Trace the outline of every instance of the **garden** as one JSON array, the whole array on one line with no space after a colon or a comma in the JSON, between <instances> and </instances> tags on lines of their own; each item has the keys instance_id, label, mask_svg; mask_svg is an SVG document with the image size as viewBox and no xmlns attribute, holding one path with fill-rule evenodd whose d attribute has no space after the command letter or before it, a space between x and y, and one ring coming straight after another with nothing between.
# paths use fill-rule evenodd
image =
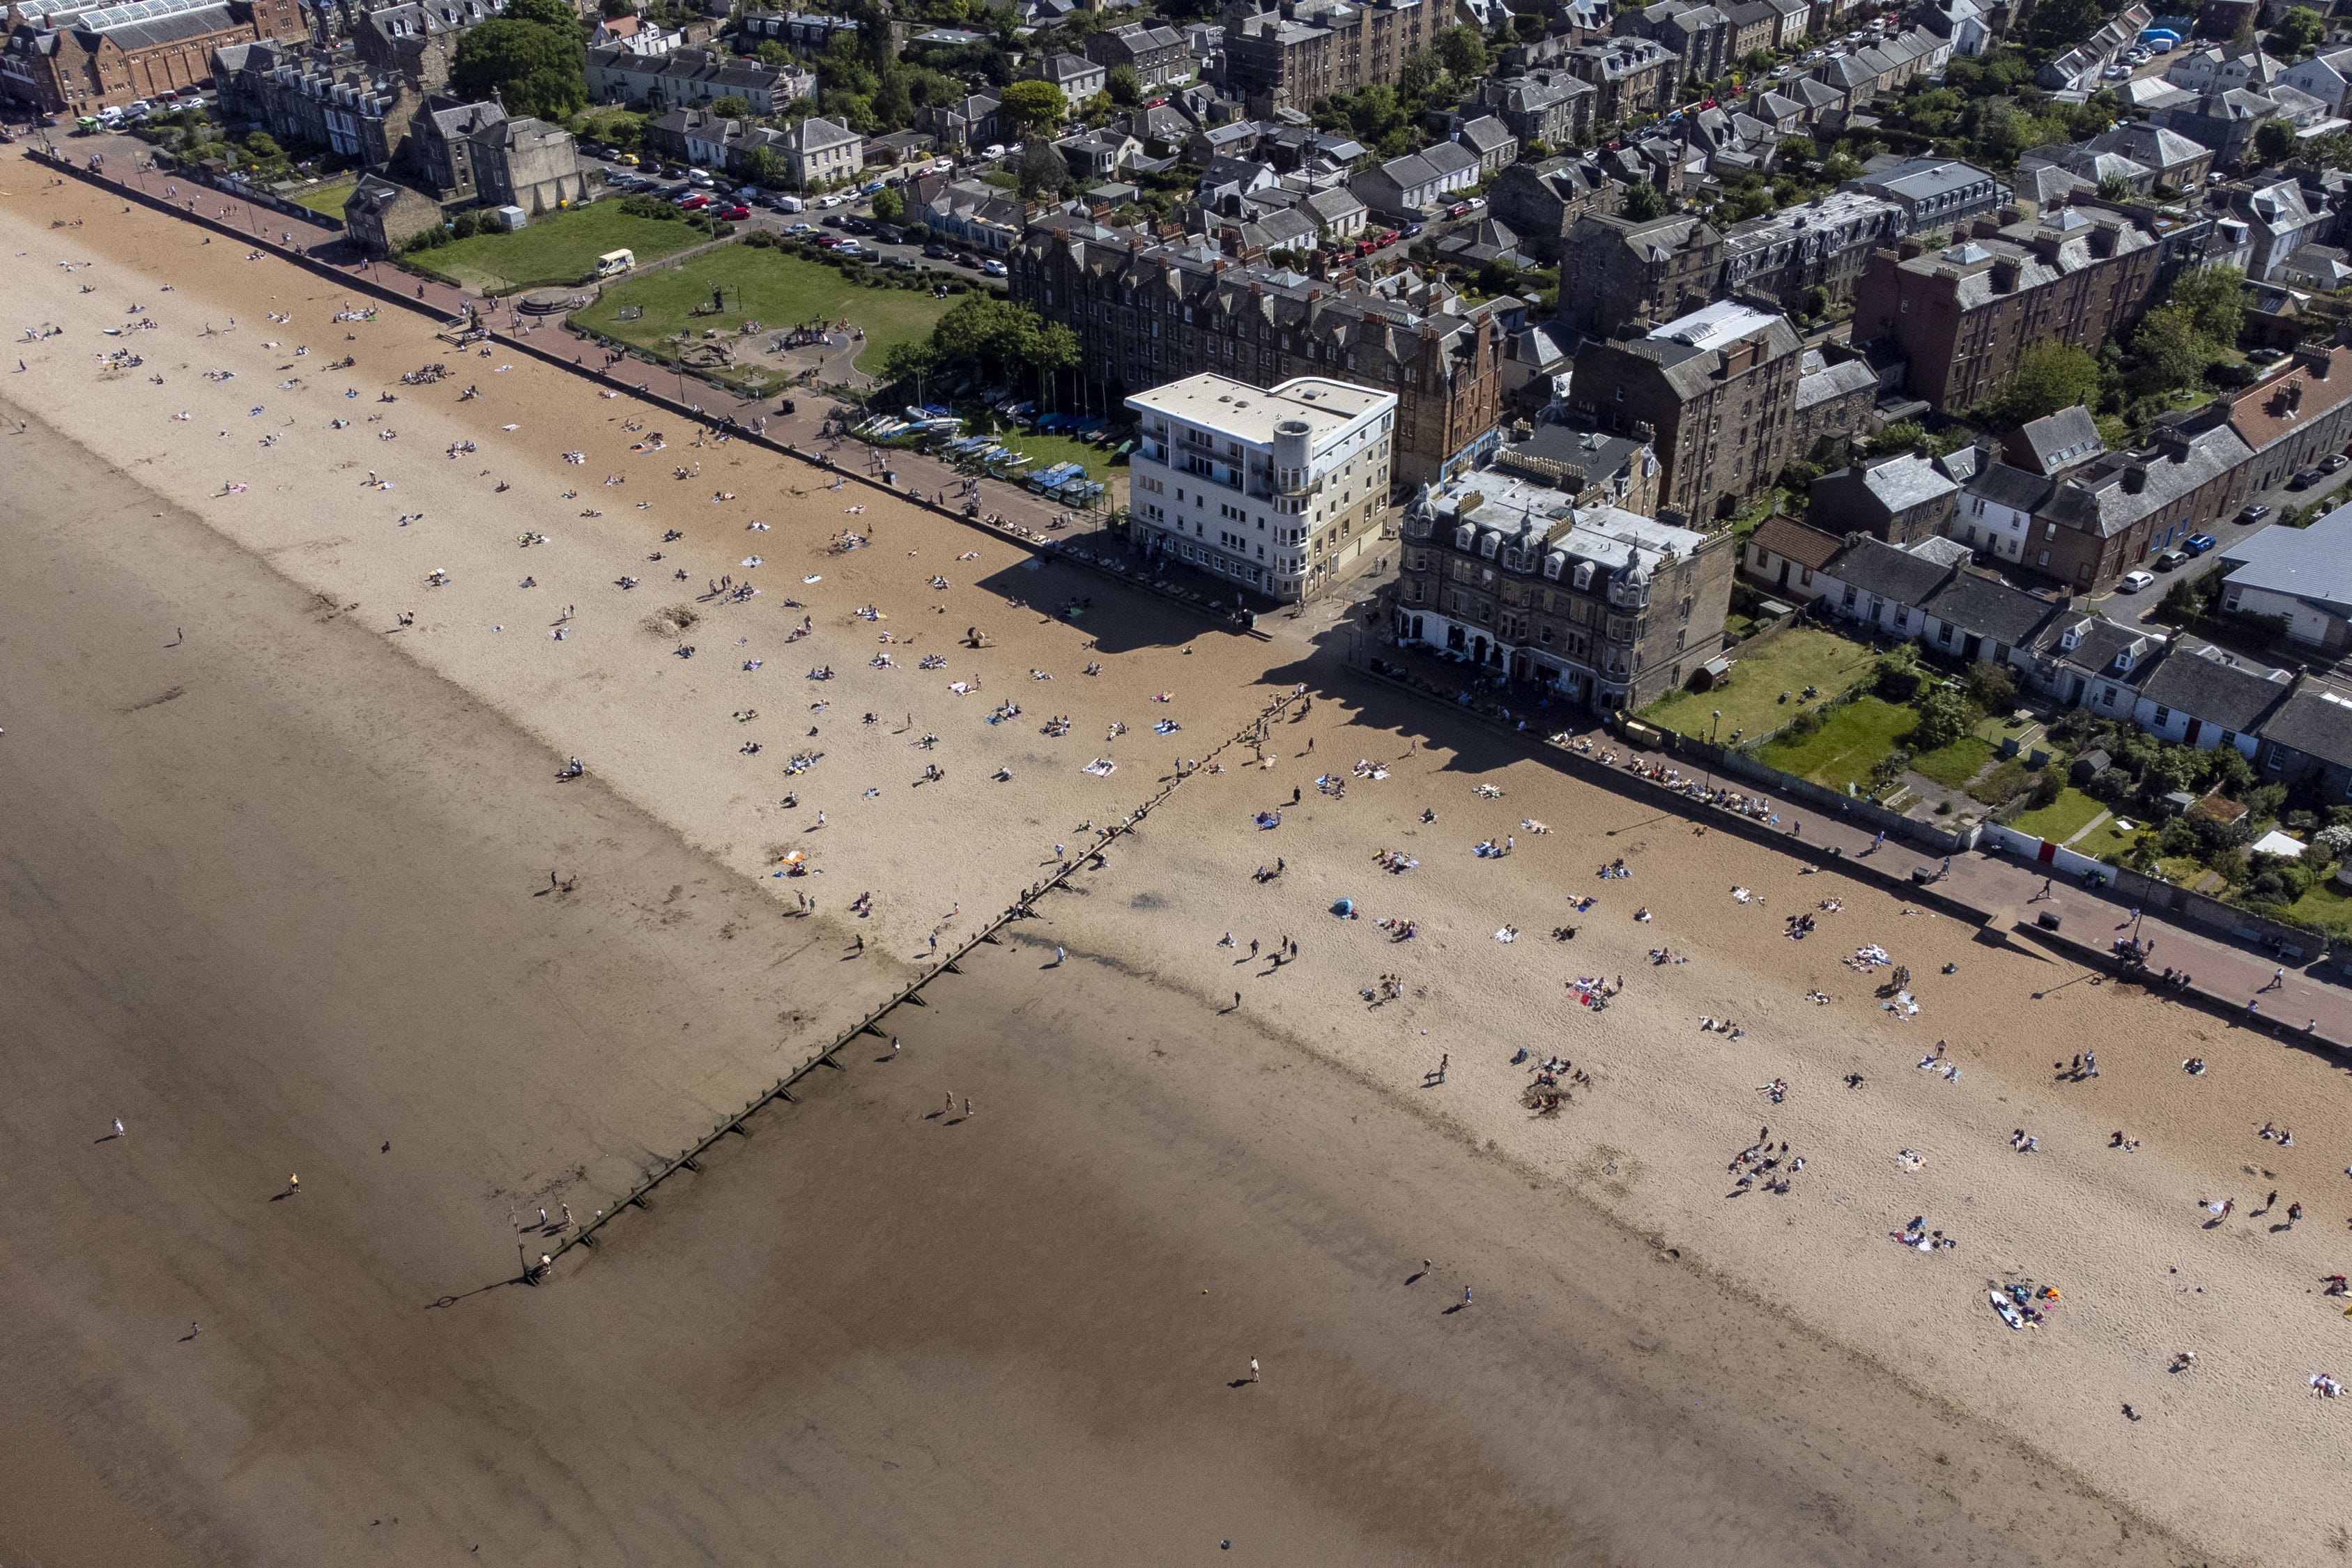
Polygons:
<instances>
[{"instance_id":1,"label":"garden","mask_svg":"<svg viewBox=\"0 0 2352 1568\"><path fill-rule=\"evenodd\" d=\"M1841 696L1871 675L1876 658L1870 648L1829 630L1793 625L1777 635L1741 645L1727 682L1707 692L1680 690L1661 699L1639 715L1644 722L1694 738L1734 745L1770 734L1812 706ZM1810 700L1803 695L1810 689L1818 694Z\"/></svg>"},{"instance_id":2,"label":"garden","mask_svg":"<svg viewBox=\"0 0 2352 1568\"><path fill-rule=\"evenodd\" d=\"M2079 708L2062 714L2050 725L2049 741L2077 758L2104 752L2107 765L2092 776L2068 784L2063 761L2044 770L2024 809L2007 825L2046 838L2080 832L2074 847L2099 859L2225 900L2272 918L2352 938L2352 896L2332 876L2352 852L2352 806L2326 804L2306 785L2262 782L2250 762L2231 745L2203 749L2163 742L2126 722L2100 719ZM2300 855L2262 853L2253 847L2275 829L2305 846ZM2180 795L2195 798L2195 805L2178 810Z\"/></svg>"}]
</instances>

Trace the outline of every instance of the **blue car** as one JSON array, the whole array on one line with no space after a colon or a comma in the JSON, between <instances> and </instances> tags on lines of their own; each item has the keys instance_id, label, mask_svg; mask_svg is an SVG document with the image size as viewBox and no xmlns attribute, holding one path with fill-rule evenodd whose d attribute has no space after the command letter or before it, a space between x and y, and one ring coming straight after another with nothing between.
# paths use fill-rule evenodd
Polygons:
<instances>
[{"instance_id":1,"label":"blue car","mask_svg":"<svg viewBox=\"0 0 2352 1568\"><path fill-rule=\"evenodd\" d=\"M2189 536L2182 542L2182 548L2191 556L2200 555L2215 548L2218 542L2212 535L2200 532Z\"/></svg>"}]
</instances>

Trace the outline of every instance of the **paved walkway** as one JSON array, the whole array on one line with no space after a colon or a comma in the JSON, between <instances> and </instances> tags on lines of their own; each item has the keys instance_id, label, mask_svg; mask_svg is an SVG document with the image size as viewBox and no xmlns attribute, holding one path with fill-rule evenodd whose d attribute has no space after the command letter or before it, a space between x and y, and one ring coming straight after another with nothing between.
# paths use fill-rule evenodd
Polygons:
<instances>
[{"instance_id":1,"label":"paved walkway","mask_svg":"<svg viewBox=\"0 0 2352 1568\"><path fill-rule=\"evenodd\" d=\"M2300 1035L2307 1020L2332 1041L2352 1043L2352 991L2319 973L2324 953L2288 972L2282 990L2268 990L2280 961L2253 948L2158 918L2135 921L2126 905L2070 881L2040 899L2043 875L2013 858L1980 850L1953 857L1948 867L1894 843L1873 853L1870 832L1819 815L1808 806L1778 803L1782 822L1801 828L1797 841L1817 856L1835 848L1852 870L1900 883L1914 863L1937 872L1931 891L1984 912L2000 929L2048 910L2067 922L2063 935L2103 948L2114 934L2134 930L2150 947L2154 968L2186 968L2209 1000L2241 1016L2248 1000L2261 1005L2254 1026ZM496 303L431 280L418 280L359 257L338 231L137 166L114 154L100 175L103 182L251 236L254 245L366 279L379 289L414 292L419 308L453 321L470 306L481 306L486 322L499 319ZM767 438L810 452L829 451L845 474L877 473L881 457L899 477L899 489L952 503L966 477L939 460L903 451L879 454L853 440L826 440L820 432L835 410L827 399L805 398L790 416L698 382L688 389L681 377L678 395L713 422L730 416L746 424L765 415ZM1099 519L1078 512L1075 526L1056 529L1054 521L1069 513L1015 486L984 479L979 485L980 508L1064 546L1123 556L1126 549ZM1577 730L1628 760L1636 754L1621 741L1592 730L1591 716L1558 709L1499 719L1499 705L1483 697L1466 707L1425 691L1415 694L1464 720L1502 724L1540 747L1545 734ZM561 363L561 346L591 347L556 327L545 326L520 334L495 333ZM613 367L612 380L655 394L659 367L627 360ZM1229 593L1227 585L1172 565L1168 575L1191 586ZM1336 667L1352 661L1337 649L1313 661ZM1651 766L1681 766L1676 758L1643 756ZM1392 692L1411 689L1382 680Z\"/></svg>"}]
</instances>

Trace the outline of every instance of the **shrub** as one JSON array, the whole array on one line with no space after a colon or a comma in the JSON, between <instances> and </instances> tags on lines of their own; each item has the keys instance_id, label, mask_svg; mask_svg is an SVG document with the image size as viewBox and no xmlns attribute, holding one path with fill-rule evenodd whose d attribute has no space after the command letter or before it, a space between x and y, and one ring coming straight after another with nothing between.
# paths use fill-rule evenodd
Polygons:
<instances>
[{"instance_id":1,"label":"shrub","mask_svg":"<svg viewBox=\"0 0 2352 1568\"><path fill-rule=\"evenodd\" d=\"M2034 781L2029 803L2031 807L2038 809L2053 804L2064 787L2064 777L2059 766L2054 764L2043 768Z\"/></svg>"},{"instance_id":2,"label":"shrub","mask_svg":"<svg viewBox=\"0 0 2352 1568\"><path fill-rule=\"evenodd\" d=\"M2315 843L2333 856L2339 858L2352 852L2352 826L2338 824L2320 829L2314 839Z\"/></svg>"},{"instance_id":3,"label":"shrub","mask_svg":"<svg viewBox=\"0 0 2352 1568\"><path fill-rule=\"evenodd\" d=\"M1906 645L1881 656L1877 662L1874 687L1876 694L1889 702L1903 703L1911 701L1917 694L1921 679L1911 648Z\"/></svg>"},{"instance_id":4,"label":"shrub","mask_svg":"<svg viewBox=\"0 0 2352 1568\"><path fill-rule=\"evenodd\" d=\"M1818 711L1811 710L1801 710L1783 729L1784 735L1792 741L1801 741L1811 737L1819 731L1822 724L1822 719ZM2348 832L2347 837L2352 837L2352 832Z\"/></svg>"},{"instance_id":5,"label":"shrub","mask_svg":"<svg viewBox=\"0 0 2352 1568\"><path fill-rule=\"evenodd\" d=\"M2017 694L2015 680L2007 668L1995 663L1979 662L1971 666L1966 675L1964 684L1968 696L1987 713L2007 715L2014 710Z\"/></svg>"},{"instance_id":6,"label":"shrub","mask_svg":"<svg viewBox=\"0 0 2352 1568\"><path fill-rule=\"evenodd\" d=\"M1939 686L1927 692L1917 703L1922 717L1910 736L1912 744L1918 750L1934 750L1951 743L1969 732L1979 715L1967 698L1957 691Z\"/></svg>"}]
</instances>

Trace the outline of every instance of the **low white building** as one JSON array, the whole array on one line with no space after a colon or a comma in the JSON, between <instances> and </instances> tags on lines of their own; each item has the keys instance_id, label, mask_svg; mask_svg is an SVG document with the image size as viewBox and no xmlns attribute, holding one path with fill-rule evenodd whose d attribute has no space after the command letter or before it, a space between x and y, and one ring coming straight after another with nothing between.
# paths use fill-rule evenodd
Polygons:
<instances>
[{"instance_id":1,"label":"low white building","mask_svg":"<svg viewBox=\"0 0 2352 1568\"><path fill-rule=\"evenodd\" d=\"M1396 395L1313 375L1295 378L1268 390L1213 374L1202 373L1127 398L1139 426L1139 444L1130 459L1132 526L1148 551L1169 555L1278 599L1301 600L1325 592L1358 563L1379 539L1388 506Z\"/></svg>"}]
</instances>

